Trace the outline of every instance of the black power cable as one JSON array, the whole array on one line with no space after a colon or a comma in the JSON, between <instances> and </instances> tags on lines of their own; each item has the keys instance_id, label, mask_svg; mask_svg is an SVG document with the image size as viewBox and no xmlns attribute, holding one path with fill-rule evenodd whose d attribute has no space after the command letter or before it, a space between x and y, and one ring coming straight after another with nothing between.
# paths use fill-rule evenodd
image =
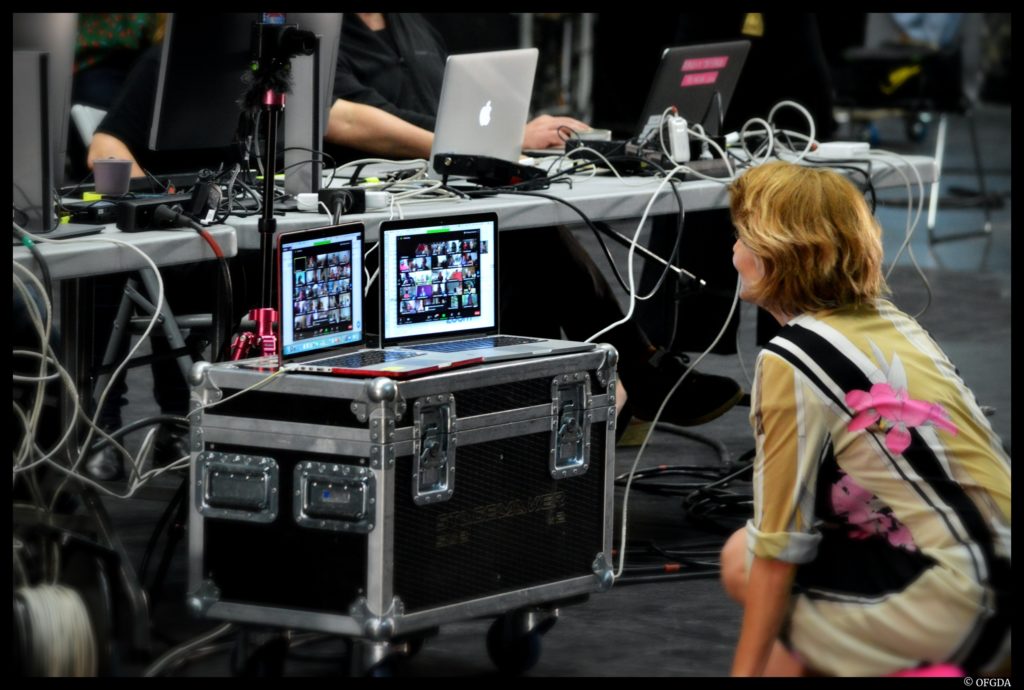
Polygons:
<instances>
[{"instance_id":1,"label":"black power cable","mask_svg":"<svg viewBox=\"0 0 1024 690\"><path fill-rule=\"evenodd\" d=\"M188 216L165 205L161 205L154 210L153 219L158 222L165 222L175 225L187 225L196 231L210 246L217 258L224 289L224 298L219 303L220 324L215 325L214 332L214 341L212 349L214 361L220 361L223 357L227 356L233 330L233 289L229 266L223 252L216 241L204 227ZM221 330L227 331L221 334Z\"/></svg>"}]
</instances>

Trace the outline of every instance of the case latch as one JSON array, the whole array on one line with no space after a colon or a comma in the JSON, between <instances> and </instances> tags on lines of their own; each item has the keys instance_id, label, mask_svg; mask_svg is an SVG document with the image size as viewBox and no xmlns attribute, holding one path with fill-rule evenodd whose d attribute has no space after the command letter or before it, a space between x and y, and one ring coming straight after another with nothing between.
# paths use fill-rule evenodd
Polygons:
<instances>
[{"instance_id":1,"label":"case latch","mask_svg":"<svg viewBox=\"0 0 1024 690\"><path fill-rule=\"evenodd\" d=\"M585 371L556 377L552 381L552 414L550 456L550 471L553 478L557 479L584 474L589 467L590 431L592 417L589 378Z\"/></svg>"},{"instance_id":2,"label":"case latch","mask_svg":"<svg viewBox=\"0 0 1024 690\"><path fill-rule=\"evenodd\" d=\"M275 520L278 512L278 464L270 457L206 451L198 455L196 466L195 504L199 512L205 517L230 519L248 522L267 523Z\"/></svg>"},{"instance_id":3,"label":"case latch","mask_svg":"<svg viewBox=\"0 0 1024 690\"><path fill-rule=\"evenodd\" d=\"M376 507L376 480L370 468L354 465L305 461L296 464L293 474L293 513L296 523L301 526L332 531L367 533L373 530Z\"/></svg>"},{"instance_id":4,"label":"case latch","mask_svg":"<svg viewBox=\"0 0 1024 690\"><path fill-rule=\"evenodd\" d=\"M413 423L414 453L413 499L417 506L445 501L452 497L454 485L455 453L456 437L454 431L454 400L449 394L423 397L415 402Z\"/></svg>"}]
</instances>

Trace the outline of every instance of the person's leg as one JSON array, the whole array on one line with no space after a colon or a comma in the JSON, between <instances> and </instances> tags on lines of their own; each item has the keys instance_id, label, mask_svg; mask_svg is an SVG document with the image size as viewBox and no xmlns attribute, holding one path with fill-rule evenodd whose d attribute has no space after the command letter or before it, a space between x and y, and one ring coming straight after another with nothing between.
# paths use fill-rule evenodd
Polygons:
<instances>
[{"instance_id":1,"label":"person's leg","mask_svg":"<svg viewBox=\"0 0 1024 690\"><path fill-rule=\"evenodd\" d=\"M745 526L735 531L726 542L722 549L720 561L720 579L724 589L731 598L741 604L745 604L746 590L748 574L747 561L747 538ZM809 669L778 640L774 644L763 673L764 676L779 677L794 677L807 675Z\"/></svg>"},{"instance_id":2,"label":"person's leg","mask_svg":"<svg viewBox=\"0 0 1024 690\"><path fill-rule=\"evenodd\" d=\"M745 603L745 596L748 572L746 562L747 540L745 527L741 527L730 536L723 547L720 558L720 580L727 594L734 600L741 604Z\"/></svg>"},{"instance_id":3,"label":"person's leg","mask_svg":"<svg viewBox=\"0 0 1024 690\"><path fill-rule=\"evenodd\" d=\"M766 677L801 677L807 675L812 675L807 667L789 650L780 641L776 640L762 674Z\"/></svg>"}]
</instances>

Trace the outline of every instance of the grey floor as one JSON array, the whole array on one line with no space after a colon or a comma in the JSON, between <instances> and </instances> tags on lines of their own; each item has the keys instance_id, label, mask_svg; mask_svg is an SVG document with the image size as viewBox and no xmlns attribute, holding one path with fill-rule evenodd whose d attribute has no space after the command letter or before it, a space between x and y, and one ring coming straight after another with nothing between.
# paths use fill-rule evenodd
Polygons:
<instances>
[{"instance_id":1,"label":"grey floor","mask_svg":"<svg viewBox=\"0 0 1024 690\"><path fill-rule=\"evenodd\" d=\"M905 252L889 276L896 303L912 314L929 305L920 319L952 359L982 404L993 409L991 422L1009 450L1011 439L1011 368L1010 107L983 106L975 113L988 192L1002 203L992 211L992 236L929 246L923 215L911 242L920 272ZM728 674L742 611L725 596L713 574L688 579L630 584L623 582L581 604L563 608L558 623L544 635L540 660L526 675L539 677L654 676L716 677ZM725 470L752 446L746 407L737 407L711 423L692 429L712 444L660 430L655 431L639 463L640 469L671 464ZM442 626L416 656L395 666L397 676L487 676L497 674L484 647L489 620L468 620ZM685 513L680 495L659 495L633 490L628 497L628 544L654 543L664 547L722 543L723 535ZM936 231L939 235L982 227L983 210L965 204L955 188L978 189L966 120L954 116L950 122ZM213 622L191 618L185 607L185 550L180 546L174 554L166 585L152 613L155 654L213 627ZM105 500L119 533L136 565L174 484L169 481L147 499L131 501ZM709 355L699 366L702 371L731 376L748 389L756 354L752 307L742 305L738 356ZM288 676L343 675L342 646L337 639L310 641L288 656L283 673ZM878 214L885 230L886 256L893 256L903 240L907 221L905 189L881 193ZM879 120L880 147L903 153L934 154L936 122L924 142L908 143L900 120ZM230 637L226 644L174 670L174 674L190 676L230 676ZM132 370L125 422L155 413L147 370ZM637 448L618 448L616 454L617 472L627 473L636 458ZM126 659L118 671L123 675L140 675L147 661ZM721 525L736 525L743 519L743 506L720 513ZM616 491L616 548L624 498L621 487ZM739 496L748 495L750 486L739 480L727 487ZM598 256L590 233L580 230L579 237ZM707 479L680 477L678 482L703 482Z\"/></svg>"}]
</instances>

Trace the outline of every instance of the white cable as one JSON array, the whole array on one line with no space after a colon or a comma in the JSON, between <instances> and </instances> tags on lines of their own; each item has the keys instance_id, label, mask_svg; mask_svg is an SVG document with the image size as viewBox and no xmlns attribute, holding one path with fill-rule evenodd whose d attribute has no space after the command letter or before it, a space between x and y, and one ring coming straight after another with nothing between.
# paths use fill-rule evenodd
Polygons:
<instances>
[{"instance_id":1,"label":"white cable","mask_svg":"<svg viewBox=\"0 0 1024 690\"><path fill-rule=\"evenodd\" d=\"M253 384L253 385L239 391L225 398L197 407L186 414L186 418L190 417L197 413L224 403L237 397L245 393L253 391L263 387L275 379L286 373L287 369L279 368L278 370Z\"/></svg>"},{"instance_id":2,"label":"white cable","mask_svg":"<svg viewBox=\"0 0 1024 690\"><path fill-rule=\"evenodd\" d=\"M595 155L602 160L605 165L624 186L635 187L644 187L651 185L651 180L645 179L640 182L635 182L633 177L627 178L623 178L612 163L600 152L587 146L583 146L566 153L563 157L568 160L578 153L587 152ZM589 175L583 180L592 179L594 175ZM560 169L556 174L561 173Z\"/></svg>"},{"instance_id":3,"label":"white cable","mask_svg":"<svg viewBox=\"0 0 1024 690\"><path fill-rule=\"evenodd\" d=\"M735 179L735 172L725 152L718 143L704 134L702 128L698 131L699 125L695 125L689 128L689 133L699 139L711 145L717 150L726 166L728 173L728 177L724 178L713 177L697 171L687 166L680 166L680 168L688 173L701 178L725 184L727 184Z\"/></svg>"},{"instance_id":4,"label":"white cable","mask_svg":"<svg viewBox=\"0 0 1024 690\"><path fill-rule=\"evenodd\" d=\"M713 341L687 369L670 390L659 407L648 429L643 442L631 467L624 491L621 519L621 532L618 570L613 574L616 580L622 575L626 556L626 540L628 520L628 506L629 492L636 469L652 434L667 404L683 381L715 347L726 331L737 306L742 282L738 275L732 305L723 325Z\"/></svg>"},{"instance_id":5,"label":"white cable","mask_svg":"<svg viewBox=\"0 0 1024 690\"><path fill-rule=\"evenodd\" d=\"M39 312L39 306L29 293L23 279L12 273L13 284L19 291L27 312L40 337L41 349L48 349L50 345L52 306L49 301L46 290L36 276L26 268L15 262L15 272L23 272L35 285L46 314L46 324L42 324L42 316ZM22 463L31 448L38 426L43 406L45 391L45 382L39 381L36 385L31 411L26 417L26 435L22 440L21 448L15 457L15 465ZM40 378L45 376L46 369L45 362L41 362L39 369Z\"/></svg>"},{"instance_id":6,"label":"white cable","mask_svg":"<svg viewBox=\"0 0 1024 690\"><path fill-rule=\"evenodd\" d=\"M63 585L41 585L36 587L20 587L15 592L16 598L22 602L30 635L29 675L45 677L95 677L97 670L97 645L87 609L81 597L75 590Z\"/></svg>"},{"instance_id":7,"label":"white cable","mask_svg":"<svg viewBox=\"0 0 1024 690\"><path fill-rule=\"evenodd\" d=\"M600 336L618 326L629 321L634 311L636 302L634 270L634 256L637 244L637 240L643 228L650 210L654 202L664 185L668 183L672 175L683 166L677 166L664 177L645 207L630 245L627 256L628 270L628 279L629 307L625 316L621 319L600 330L589 337L583 342L592 342Z\"/></svg>"},{"instance_id":8,"label":"white cable","mask_svg":"<svg viewBox=\"0 0 1024 690\"><path fill-rule=\"evenodd\" d=\"M910 243L923 211L925 190L923 181L918 170L904 156L885 150L877 149L868 152L872 158L889 166L903 178L907 187L908 203L906 236L884 276L887 282L902 252L906 249L911 262L924 285L929 296L928 301L920 311L914 314L914 318L919 318L925 313L931 300L932 290L926 275L918 263ZM886 160L884 156L891 156L898 159L910 168L916 179L919 191L917 212L911 221L912 203L912 193L909 179L892 161Z\"/></svg>"},{"instance_id":9,"label":"white cable","mask_svg":"<svg viewBox=\"0 0 1024 690\"><path fill-rule=\"evenodd\" d=\"M809 131L807 144L804 149L797 157L797 161L802 160L811 150L815 139L816 131L814 120L812 115L803 105L791 100L783 100L774 105L769 112L767 119L769 123L773 123L773 118L775 114L780 108L788 106L796 109L805 116L809 124Z\"/></svg>"},{"instance_id":10,"label":"white cable","mask_svg":"<svg viewBox=\"0 0 1024 690\"><path fill-rule=\"evenodd\" d=\"M23 561L22 552L25 548L25 544L16 536L13 536L12 560L14 568L18 575L21 583L24 586L29 583L29 577Z\"/></svg>"},{"instance_id":11,"label":"white cable","mask_svg":"<svg viewBox=\"0 0 1024 690\"><path fill-rule=\"evenodd\" d=\"M16 474L20 472L31 468L45 461L58 452L72 437L74 430L74 425L70 424L65 430L64 434L48 453L28 464L24 464L28 453L21 453L14 460L13 472ZM75 392L74 383L65 368L52 356L25 350L14 350L12 356L26 356L37 357L47 362L52 363L70 391ZM71 395L70 398L73 402L72 419L77 419L81 411L78 395Z\"/></svg>"},{"instance_id":12,"label":"white cable","mask_svg":"<svg viewBox=\"0 0 1024 690\"><path fill-rule=\"evenodd\" d=\"M143 677L154 677L162 673L164 669L179 658L200 647L234 630L235 624L228 622L220 625L212 630L167 651L144 671Z\"/></svg>"},{"instance_id":13,"label":"white cable","mask_svg":"<svg viewBox=\"0 0 1024 690\"><path fill-rule=\"evenodd\" d=\"M753 380L746 367L743 358L741 348L741 341L740 337L742 329L738 327L736 331L735 343L737 358L749 388L753 386ZM755 313L752 318L754 318L756 323L757 314Z\"/></svg>"},{"instance_id":14,"label":"white cable","mask_svg":"<svg viewBox=\"0 0 1024 690\"><path fill-rule=\"evenodd\" d=\"M745 153L749 156L751 166L758 165L767 161L773 153L775 146L775 140L770 123L763 119L754 117L746 121L740 130L740 142ZM758 132L752 132L748 135L747 128L755 123L762 123L764 126L763 134L767 136L767 141L765 144L766 152L761 161L757 160L756 154L751 153L746 146L746 140L747 136L758 136Z\"/></svg>"},{"instance_id":15,"label":"white cable","mask_svg":"<svg viewBox=\"0 0 1024 690\"><path fill-rule=\"evenodd\" d=\"M894 152L878 149L873 149L868 152L871 157L886 165L902 177L907 188L908 203L906 236L897 253L893 258L889 270L885 275L887 280L903 251L908 248L914 231L918 224L923 211L924 203L924 184L919 172L914 165L904 157ZM912 208L913 194L909 178L898 166L886 157L896 158L909 168L915 176L919 191L917 211L915 215ZM913 259L911 250L910 254Z\"/></svg>"},{"instance_id":16,"label":"white cable","mask_svg":"<svg viewBox=\"0 0 1024 690\"><path fill-rule=\"evenodd\" d=\"M104 436L97 423L107 397L118 377L150 334L162 312L164 301L164 290L163 279L158 266L149 256L134 244L103 234L81 238L51 239L25 232L34 242L71 244L100 241L122 246L138 254L153 272L157 285L157 294L154 311L138 342L131 348L121 363L114 371L97 401L94 416L88 420L89 429L79 448L77 457L72 463L69 469L47 459L48 464L58 468L67 475L54 492L50 506L55 505L57 499L69 479L74 476L82 480L87 479L77 473L77 468L86 458L94 433L98 431ZM28 271L14 261L15 268ZM76 394L76 410L81 410L77 406ZM34 275L28 272L36 280Z\"/></svg>"},{"instance_id":17,"label":"white cable","mask_svg":"<svg viewBox=\"0 0 1024 690\"><path fill-rule=\"evenodd\" d=\"M29 421L15 404L15 411L24 424L26 435L22 451L14 458L13 475L17 474L44 463L56 464L50 459L69 442L75 429L74 424L68 425L64 434L52 448L45 455L34 441L38 419ZM13 350L12 356L17 357L22 356L35 357L54 366L69 392L69 398L73 403L72 420L80 419L105 438L124 456L130 458L128 451L111 437L106 431L96 425L85 413L81 407L78 392L70 375L61 364L47 341L45 349L49 354L40 353L24 350ZM24 464L28 454L33 448L41 455L30 463ZM15 286L23 290L21 280L15 277ZM56 465L63 472L67 472L62 466ZM55 495L54 500L63 486L63 483Z\"/></svg>"}]
</instances>

